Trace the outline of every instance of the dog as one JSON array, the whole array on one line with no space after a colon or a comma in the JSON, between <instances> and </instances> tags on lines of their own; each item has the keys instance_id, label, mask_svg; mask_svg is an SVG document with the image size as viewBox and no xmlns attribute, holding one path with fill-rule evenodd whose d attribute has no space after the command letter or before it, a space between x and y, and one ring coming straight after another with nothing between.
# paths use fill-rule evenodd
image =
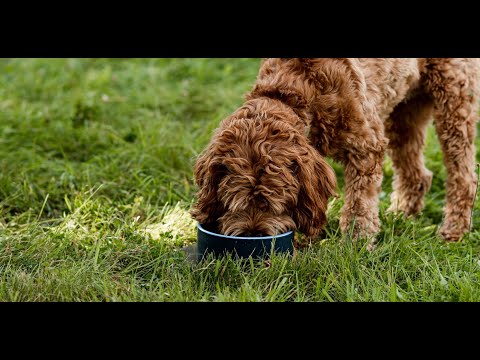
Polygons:
<instances>
[{"instance_id":1,"label":"dog","mask_svg":"<svg viewBox=\"0 0 480 360\"><path fill-rule=\"evenodd\" d=\"M194 169L194 178L199 190L190 214L199 222L216 224L218 231L226 235L245 236L274 235L295 229L311 240L320 235L326 222L326 210L329 199L337 194L335 173L324 158L329 157L343 165L345 170L345 198L340 217L341 232L354 238L365 237L374 240L380 228L378 203L382 180L382 165L386 153L391 157L395 173L389 211L402 212L407 216L417 215L424 206L424 196L430 189L433 174L424 166L423 151L427 126L432 118L443 153L447 174L444 219L438 233L447 241L459 241L470 228L470 215L474 204L476 188L474 141L478 111L480 60L468 58L433 58L425 59L403 58L270 58L262 60L253 89L246 94L244 104L222 121L205 150L197 157Z\"/></svg>"}]
</instances>

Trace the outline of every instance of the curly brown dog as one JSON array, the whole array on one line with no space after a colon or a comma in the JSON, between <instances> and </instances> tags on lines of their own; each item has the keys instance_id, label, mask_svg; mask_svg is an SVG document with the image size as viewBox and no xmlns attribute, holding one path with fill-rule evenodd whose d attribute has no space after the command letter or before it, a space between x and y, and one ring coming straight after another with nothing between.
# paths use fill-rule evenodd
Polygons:
<instances>
[{"instance_id":1,"label":"curly brown dog","mask_svg":"<svg viewBox=\"0 0 480 360\"><path fill-rule=\"evenodd\" d=\"M467 232L476 189L474 140L478 110L478 80L480 64L478 59L451 58L435 59L400 59L294 58L288 59L263 59L254 89L246 95L245 103L222 122L205 151L198 157L194 170L195 180L199 188L198 199L192 210L193 217L201 223L216 223L220 232L229 235L272 235L295 229L312 238L319 236L326 220L325 214L329 198L335 194L336 182L334 173L323 157L331 157L345 166L345 200L339 224L343 233L352 231L353 237L374 235L379 229L378 199L382 180L382 165L386 151L393 161L395 176L390 210L412 215L419 213L423 206L423 198L431 185L432 173L424 167L423 149L427 125L432 116L441 146L448 175L444 223L438 232L446 241L457 241Z\"/></svg>"}]
</instances>

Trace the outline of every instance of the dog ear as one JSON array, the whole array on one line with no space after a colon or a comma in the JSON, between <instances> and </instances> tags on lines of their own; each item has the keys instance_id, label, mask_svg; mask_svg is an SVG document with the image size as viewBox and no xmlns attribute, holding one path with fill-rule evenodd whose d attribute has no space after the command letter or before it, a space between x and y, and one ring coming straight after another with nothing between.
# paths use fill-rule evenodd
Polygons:
<instances>
[{"instance_id":1,"label":"dog ear","mask_svg":"<svg viewBox=\"0 0 480 360\"><path fill-rule=\"evenodd\" d=\"M222 205L217 199L217 193L218 185L225 172L225 167L219 162L217 157L213 155L215 151L212 144L197 159L194 168L194 180L199 189L197 193L197 200L190 212L193 218L201 224L206 224L214 222L222 211Z\"/></svg>"},{"instance_id":2,"label":"dog ear","mask_svg":"<svg viewBox=\"0 0 480 360\"><path fill-rule=\"evenodd\" d=\"M326 221L326 213L329 197L336 195L336 179L334 171L324 159L318 154L316 150L307 148L307 152L301 156L295 163L295 167L296 176L300 184L300 188L297 205L294 211L293 218L296 224L298 230L308 237L314 237L319 235Z\"/></svg>"}]
</instances>

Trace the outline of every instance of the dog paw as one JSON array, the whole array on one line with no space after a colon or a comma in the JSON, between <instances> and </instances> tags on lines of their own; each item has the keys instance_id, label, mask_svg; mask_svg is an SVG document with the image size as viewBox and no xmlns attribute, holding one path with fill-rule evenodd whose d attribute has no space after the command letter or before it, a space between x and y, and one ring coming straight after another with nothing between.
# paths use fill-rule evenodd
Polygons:
<instances>
[{"instance_id":1,"label":"dog paw","mask_svg":"<svg viewBox=\"0 0 480 360\"><path fill-rule=\"evenodd\" d=\"M352 220L348 217L343 216L340 220L340 225L342 233L345 237L349 238L353 241L356 241L361 238L367 238L372 243L374 243L376 234L379 232L380 226L380 222L378 217L374 217L370 218L365 216L363 217L356 217Z\"/></svg>"},{"instance_id":2,"label":"dog paw","mask_svg":"<svg viewBox=\"0 0 480 360\"><path fill-rule=\"evenodd\" d=\"M445 223L439 228L438 234L447 242L457 242L461 241L463 237L468 231L468 226L464 225L463 227L460 222L454 222L450 221Z\"/></svg>"}]
</instances>

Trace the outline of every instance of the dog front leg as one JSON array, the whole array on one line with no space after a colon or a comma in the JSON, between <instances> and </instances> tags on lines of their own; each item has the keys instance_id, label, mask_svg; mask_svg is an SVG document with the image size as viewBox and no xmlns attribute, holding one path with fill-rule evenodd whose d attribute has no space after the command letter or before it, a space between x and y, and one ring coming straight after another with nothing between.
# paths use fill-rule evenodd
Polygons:
<instances>
[{"instance_id":1,"label":"dog front leg","mask_svg":"<svg viewBox=\"0 0 480 360\"><path fill-rule=\"evenodd\" d=\"M345 200L340 220L340 226L344 236L351 237L354 241L360 237L368 237L371 241L368 249L373 249L375 241L374 236L380 229L380 224L378 211L379 194L383 177L382 168L385 150L385 146L380 146L380 149L366 153L354 152L349 152L345 165Z\"/></svg>"}]
</instances>

